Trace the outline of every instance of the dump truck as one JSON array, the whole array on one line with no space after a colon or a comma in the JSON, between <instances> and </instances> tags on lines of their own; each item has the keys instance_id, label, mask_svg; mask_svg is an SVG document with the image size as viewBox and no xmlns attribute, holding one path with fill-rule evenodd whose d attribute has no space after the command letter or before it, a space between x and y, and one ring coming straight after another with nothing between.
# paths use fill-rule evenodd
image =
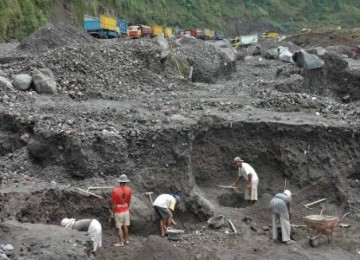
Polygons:
<instances>
[{"instance_id":1,"label":"dump truck","mask_svg":"<svg viewBox=\"0 0 360 260\"><path fill-rule=\"evenodd\" d=\"M205 28L204 31L204 36L205 40L209 40L213 38L215 34L215 32L216 31Z\"/></svg>"},{"instance_id":2,"label":"dump truck","mask_svg":"<svg viewBox=\"0 0 360 260\"><path fill-rule=\"evenodd\" d=\"M256 34L252 35L250 35L240 36L235 38L230 41L232 46L232 47L237 48L242 47L246 47L250 45L258 43L258 35Z\"/></svg>"},{"instance_id":3,"label":"dump truck","mask_svg":"<svg viewBox=\"0 0 360 260\"><path fill-rule=\"evenodd\" d=\"M204 39L204 31L200 29L196 28L192 28L185 30L185 34L188 35L192 36L198 39Z\"/></svg>"},{"instance_id":4,"label":"dump truck","mask_svg":"<svg viewBox=\"0 0 360 260\"><path fill-rule=\"evenodd\" d=\"M270 32L266 32L265 34L265 38L274 39L274 38L278 38L280 36L279 33L271 31Z\"/></svg>"},{"instance_id":5,"label":"dump truck","mask_svg":"<svg viewBox=\"0 0 360 260\"><path fill-rule=\"evenodd\" d=\"M168 27L156 25L151 26L151 27L153 30L153 35L151 36L162 36L166 38L170 38L173 37L172 27Z\"/></svg>"},{"instance_id":6,"label":"dump truck","mask_svg":"<svg viewBox=\"0 0 360 260\"><path fill-rule=\"evenodd\" d=\"M117 19L117 25L120 31L121 35L127 35L128 27L128 25L127 20L121 19Z\"/></svg>"},{"instance_id":7,"label":"dump truck","mask_svg":"<svg viewBox=\"0 0 360 260\"><path fill-rule=\"evenodd\" d=\"M173 28L171 27L166 27L164 31L164 36L167 38L172 38L173 36Z\"/></svg>"},{"instance_id":8,"label":"dump truck","mask_svg":"<svg viewBox=\"0 0 360 260\"><path fill-rule=\"evenodd\" d=\"M154 33L153 29L151 27L144 25L131 25L133 26L129 26L128 30L128 34L130 38L135 39L142 37L144 37L148 36L153 37Z\"/></svg>"},{"instance_id":9,"label":"dump truck","mask_svg":"<svg viewBox=\"0 0 360 260\"><path fill-rule=\"evenodd\" d=\"M87 15L84 15L84 20L83 22L84 30L91 35L96 38L103 39L114 38L118 37L120 32L119 28L117 24L117 19L114 17L103 15L100 16L100 18Z\"/></svg>"},{"instance_id":10,"label":"dump truck","mask_svg":"<svg viewBox=\"0 0 360 260\"><path fill-rule=\"evenodd\" d=\"M153 36L164 36L164 28L163 26L155 25L151 27L153 30Z\"/></svg>"}]
</instances>

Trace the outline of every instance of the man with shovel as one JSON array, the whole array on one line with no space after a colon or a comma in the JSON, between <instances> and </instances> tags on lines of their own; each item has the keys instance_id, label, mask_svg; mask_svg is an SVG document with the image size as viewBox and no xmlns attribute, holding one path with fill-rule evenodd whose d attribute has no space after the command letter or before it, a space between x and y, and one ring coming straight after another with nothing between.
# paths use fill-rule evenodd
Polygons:
<instances>
[{"instance_id":1,"label":"man with shovel","mask_svg":"<svg viewBox=\"0 0 360 260\"><path fill-rule=\"evenodd\" d=\"M245 201L248 201L248 204L251 205L255 203L257 201L258 197L258 187L259 179L257 174L253 168L249 164L244 162L240 157L236 157L234 160L235 168L239 169L238 170L238 175L237 177L231 186L235 191L236 188L242 179L246 179L245 196Z\"/></svg>"},{"instance_id":2,"label":"man with shovel","mask_svg":"<svg viewBox=\"0 0 360 260\"><path fill-rule=\"evenodd\" d=\"M131 188L126 185L130 181L125 174L122 174L118 180L119 186L113 189L111 198L112 204L112 217L114 217L115 223L117 229L119 242L113 245L117 247L121 247L129 243L128 236L128 226L130 226L130 217L129 208L132 196L132 192Z\"/></svg>"}]
</instances>

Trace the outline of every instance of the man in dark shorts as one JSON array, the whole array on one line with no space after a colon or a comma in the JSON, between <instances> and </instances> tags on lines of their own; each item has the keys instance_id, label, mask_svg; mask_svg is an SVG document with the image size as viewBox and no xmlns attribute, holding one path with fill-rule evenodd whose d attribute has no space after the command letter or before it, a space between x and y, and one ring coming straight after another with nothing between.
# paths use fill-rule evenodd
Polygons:
<instances>
[{"instance_id":1,"label":"man in dark shorts","mask_svg":"<svg viewBox=\"0 0 360 260\"><path fill-rule=\"evenodd\" d=\"M160 218L160 236L163 237L165 236L166 229L172 226L173 216L172 212L174 211L176 203L180 203L180 196L178 195L160 194L155 200L153 204L153 208Z\"/></svg>"}]
</instances>

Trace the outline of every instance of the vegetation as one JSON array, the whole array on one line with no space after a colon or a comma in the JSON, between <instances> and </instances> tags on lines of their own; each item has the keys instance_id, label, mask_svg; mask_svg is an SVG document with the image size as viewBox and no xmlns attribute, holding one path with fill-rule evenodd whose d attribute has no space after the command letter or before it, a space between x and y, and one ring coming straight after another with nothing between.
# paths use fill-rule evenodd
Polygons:
<instances>
[{"instance_id":1,"label":"vegetation","mask_svg":"<svg viewBox=\"0 0 360 260\"><path fill-rule=\"evenodd\" d=\"M334 26L351 27L358 26L358 17L360 17L360 1L354 0L233 0L70 0L0 0L0 42L9 41L13 39L22 39L48 22L58 21L71 22L81 26L83 14L99 15L103 12L129 21L129 23L162 24L182 28L191 27L208 28L227 32L228 23L240 22L248 30L258 30L262 29L275 30L282 32L289 32L304 27Z\"/></svg>"}]
</instances>

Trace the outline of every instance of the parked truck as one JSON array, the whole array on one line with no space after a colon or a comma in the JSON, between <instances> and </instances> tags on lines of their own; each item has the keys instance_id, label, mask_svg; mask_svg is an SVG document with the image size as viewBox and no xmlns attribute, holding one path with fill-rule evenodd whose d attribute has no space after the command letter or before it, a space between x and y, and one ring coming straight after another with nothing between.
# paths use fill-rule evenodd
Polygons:
<instances>
[{"instance_id":1,"label":"parked truck","mask_svg":"<svg viewBox=\"0 0 360 260\"><path fill-rule=\"evenodd\" d=\"M118 19L114 17L104 15L100 15L100 17L96 17L87 15L84 15L84 20L83 22L84 30L94 37L99 39L103 39L114 38L119 37L121 34L126 35L128 26L126 20Z\"/></svg>"},{"instance_id":2,"label":"parked truck","mask_svg":"<svg viewBox=\"0 0 360 260\"><path fill-rule=\"evenodd\" d=\"M153 36L162 36L166 38L170 38L173 37L172 27L168 27L156 25L151 26L151 27L153 30Z\"/></svg>"},{"instance_id":3,"label":"parked truck","mask_svg":"<svg viewBox=\"0 0 360 260\"><path fill-rule=\"evenodd\" d=\"M84 30L96 38L102 39L113 38L118 37L118 36L120 32L118 27L116 18L108 16L102 15L101 14L100 18L86 15L84 17Z\"/></svg>"},{"instance_id":4,"label":"parked truck","mask_svg":"<svg viewBox=\"0 0 360 260\"><path fill-rule=\"evenodd\" d=\"M117 19L117 25L120 31L121 35L126 36L127 34L128 29L128 25L127 20L121 19Z\"/></svg>"},{"instance_id":5,"label":"parked truck","mask_svg":"<svg viewBox=\"0 0 360 260\"><path fill-rule=\"evenodd\" d=\"M137 38L149 36L152 37L154 36L154 32L152 28L148 26L144 25L131 25L133 26L129 26L128 31L128 36L133 39L137 39Z\"/></svg>"},{"instance_id":6,"label":"parked truck","mask_svg":"<svg viewBox=\"0 0 360 260\"><path fill-rule=\"evenodd\" d=\"M250 45L258 43L258 35L256 34L252 35L250 35L240 36L235 38L231 40L231 43L234 48L244 47L248 47Z\"/></svg>"}]
</instances>

